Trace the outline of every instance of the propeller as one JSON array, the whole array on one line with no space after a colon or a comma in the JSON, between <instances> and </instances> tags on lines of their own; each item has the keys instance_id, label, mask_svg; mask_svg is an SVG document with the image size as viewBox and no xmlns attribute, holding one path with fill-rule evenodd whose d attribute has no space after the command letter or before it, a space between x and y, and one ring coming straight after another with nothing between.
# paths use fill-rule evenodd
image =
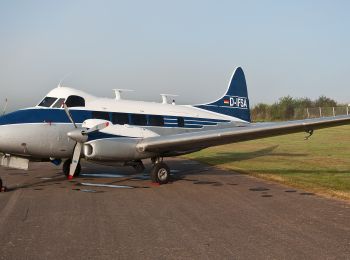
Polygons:
<instances>
[{"instance_id":1,"label":"propeller","mask_svg":"<svg viewBox=\"0 0 350 260\"><path fill-rule=\"evenodd\" d=\"M75 145L69 172L68 179L72 179L80 160L81 150L82 152L83 145L88 139L88 135L92 133L97 132L109 126L109 122L104 122L96 125L88 129L86 128L78 128L74 121L68 108L66 104L64 102L63 106L66 113L69 119L74 126L75 128L74 130L67 133L68 137L73 140L76 141L76 145Z\"/></svg>"},{"instance_id":2,"label":"propeller","mask_svg":"<svg viewBox=\"0 0 350 260\"><path fill-rule=\"evenodd\" d=\"M5 101L4 108L3 106L2 116L6 114L6 110L8 105L8 98L6 98Z\"/></svg>"},{"instance_id":3,"label":"propeller","mask_svg":"<svg viewBox=\"0 0 350 260\"><path fill-rule=\"evenodd\" d=\"M66 103L63 102L63 106L66 113L69 119L74 126L76 129L77 127L77 126L74 121L68 108L66 104Z\"/></svg>"}]
</instances>

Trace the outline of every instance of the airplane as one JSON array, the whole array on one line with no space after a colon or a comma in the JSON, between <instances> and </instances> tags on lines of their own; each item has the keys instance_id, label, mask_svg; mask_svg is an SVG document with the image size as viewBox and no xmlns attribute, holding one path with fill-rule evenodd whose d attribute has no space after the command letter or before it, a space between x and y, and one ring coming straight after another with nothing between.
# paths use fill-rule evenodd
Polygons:
<instances>
[{"instance_id":1,"label":"airplane","mask_svg":"<svg viewBox=\"0 0 350 260\"><path fill-rule=\"evenodd\" d=\"M167 184L170 179L170 169L164 161L164 158L192 153L213 146L299 132L306 132L311 136L316 129L345 125L350 123L350 116L341 116L280 122L256 123L251 122L248 94L245 76L242 68L238 67L234 70L226 92L221 98L209 103L193 105L176 105L175 101L167 102L172 95L162 94L162 103L144 102L123 99L121 93L126 90L115 89L115 98L99 98L79 90L59 85L45 96L38 105L6 114L0 117L0 165L2 166L28 170L30 162L51 162L56 165L62 164L63 173L70 179L80 174L81 168L80 163L82 159L94 163L115 166L133 166L137 172L143 172L145 168L142 160L151 159L153 165L150 174L151 181L160 184ZM3 184L0 177L0 189Z\"/></svg>"}]
</instances>

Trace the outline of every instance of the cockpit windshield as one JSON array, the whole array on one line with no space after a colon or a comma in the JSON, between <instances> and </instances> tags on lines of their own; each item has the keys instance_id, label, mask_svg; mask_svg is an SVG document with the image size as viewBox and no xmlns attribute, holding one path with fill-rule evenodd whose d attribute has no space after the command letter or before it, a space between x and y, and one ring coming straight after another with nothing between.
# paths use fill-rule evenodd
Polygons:
<instances>
[{"instance_id":1,"label":"cockpit windshield","mask_svg":"<svg viewBox=\"0 0 350 260\"><path fill-rule=\"evenodd\" d=\"M41 107L47 107L58 108L62 108L64 103L68 106L66 107L85 107L85 100L83 97L75 95L71 95L66 98L51 97L47 96L40 102L38 106Z\"/></svg>"},{"instance_id":2,"label":"cockpit windshield","mask_svg":"<svg viewBox=\"0 0 350 260\"><path fill-rule=\"evenodd\" d=\"M65 100L64 98L61 98L57 100L52 107L55 108L62 108Z\"/></svg>"},{"instance_id":3,"label":"cockpit windshield","mask_svg":"<svg viewBox=\"0 0 350 260\"><path fill-rule=\"evenodd\" d=\"M51 107L51 106L57 99L58 98L50 97L45 97L40 103L38 106L45 107Z\"/></svg>"}]
</instances>

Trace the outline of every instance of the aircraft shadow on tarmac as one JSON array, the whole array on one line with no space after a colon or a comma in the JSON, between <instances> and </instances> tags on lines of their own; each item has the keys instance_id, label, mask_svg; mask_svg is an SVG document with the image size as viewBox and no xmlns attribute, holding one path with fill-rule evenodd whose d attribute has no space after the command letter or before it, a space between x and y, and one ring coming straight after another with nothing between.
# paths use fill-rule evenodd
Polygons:
<instances>
[{"instance_id":1,"label":"aircraft shadow on tarmac","mask_svg":"<svg viewBox=\"0 0 350 260\"><path fill-rule=\"evenodd\" d=\"M295 153L271 153L280 145L276 145L254 151L250 152L238 152L234 151L230 152L221 152L217 153L214 155L206 156L208 157L204 156L201 158L204 160L208 159L215 165L221 164L222 162L226 162L229 160L230 162L241 161L252 159L268 155L273 156L299 157L303 157L308 155L309 154Z\"/></svg>"},{"instance_id":2,"label":"aircraft shadow on tarmac","mask_svg":"<svg viewBox=\"0 0 350 260\"><path fill-rule=\"evenodd\" d=\"M275 169L270 169L268 170L255 170L259 173L262 174L266 173L269 174L273 173L286 174L291 174L296 173L296 174L300 173L307 174L321 174L326 173L335 174L348 173L350 172L350 168L349 170L336 170L324 169L308 170L302 169L304 170L296 169L279 169L273 170Z\"/></svg>"},{"instance_id":3,"label":"aircraft shadow on tarmac","mask_svg":"<svg viewBox=\"0 0 350 260\"><path fill-rule=\"evenodd\" d=\"M121 174L112 169L109 171L104 171L103 173L87 169L87 171L73 180L67 180L61 173L57 173L53 176L40 176L27 182L7 187L7 192L14 191L20 189L31 189L38 191L52 187L53 188L64 188L78 191L79 190L89 192L104 192L111 189L103 190L94 190L84 189L83 187L89 186L95 188L142 188L147 189L153 186L147 173L141 174ZM223 186L223 183L215 181L210 181L188 178L195 173L196 175L207 172L209 168L199 169L200 170L186 171L183 173L173 173L171 180L168 185L178 181L186 181L191 182L196 185L200 185ZM10 175L15 175L30 176L30 174L24 173L10 173ZM229 185L238 185L234 183L226 183ZM103 178L103 183L100 183L99 179Z\"/></svg>"},{"instance_id":4,"label":"aircraft shadow on tarmac","mask_svg":"<svg viewBox=\"0 0 350 260\"><path fill-rule=\"evenodd\" d=\"M6 190L10 192L19 189L31 189L36 191L40 191L49 188L57 188L94 193L101 193L113 190L112 188L141 188L145 189L152 188L153 185L150 181L149 173L150 169L150 165L148 165L146 172L142 174L135 174L132 169L120 169L112 167L99 167L86 163L83 167L83 171L81 175L75 179L69 181L59 172L54 173L49 176L39 176L21 185L12 186ZM195 161L179 160L173 164L172 178L168 185L180 181L190 182L194 185L206 185L214 187L218 187L226 185L231 186L239 185L238 183L230 182L223 182L208 180L199 176L238 175L242 173L231 171L223 170L216 167L216 165L206 165ZM238 161L251 159L271 154L279 145L275 145L262 149L247 153L231 152L219 153L209 158L217 160L219 159L223 160ZM247 189L253 192L258 192L263 197L273 197L269 194L269 189L265 187L252 187ZM12 176L19 175L26 177L30 176L30 172L18 172L14 169L7 168L8 174ZM273 153L274 156L306 156L306 154ZM314 195L313 193L301 192L300 195ZM285 192L292 193L298 192L295 190L285 190ZM175 170L178 166L181 170ZM103 183L100 182L103 177ZM309 171L310 174L315 172ZM292 171L288 170L289 174Z\"/></svg>"},{"instance_id":5,"label":"aircraft shadow on tarmac","mask_svg":"<svg viewBox=\"0 0 350 260\"><path fill-rule=\"evenodd\" d=\"M125 175L115 174L116 177L112 177L106 178L102 172L101 176L96 178L88 178L89 174L86 174L73 180L68 181L61 173L56 173L55 176L49 177L36 177L36 181L15 186L7 189L8 192L14 191L20 189L31 189L35 191L41 191L51 187L56 188L68 189L70 190L91 193L103 193L113 190L112 188L144 189L153 188L146 174L134 174L129 176ZM239 185L238 183L226 182L212 181L190 178L192 173L181 174L173 174L171 181L168 185L178 181L183 181L190 182L195 185L208 185L214 187L218 187L226 185L231 186ZM261 197L270 198L275 195L270 194L270 188L262 186L257 187L249 188L248 191L257 192ZM96 183L96 180L102 177L108 180L103 183ZM296 193L298 190L288 189L283 192L290 193ZM300 192L299 195L315 195L314 193L306 192ZM136 185L128 184L133 181L139 181ZM106 175L110 176L114 174L110 172ZM86 183L86 181L93 181L93 183ZM126 182L130 182L127 184L123 184Z\"/></svg>"},{"instance_id":6,"label":"aircraft shadow on tarmac","mask_svg":"<svg viewBox=\"0 0 350 260\"><path fill-rule=\"evenodd\" d=\"M148 189L155 185L150 182L149 171L151 170L147 168L146 172L142 174L136 174L131 170L121 169L110 167L97 168L87 163L83 168L82 174L75 179L69 181L59 172L54 173L54 176L49 176L36 177L36 180L8 188L7 191L13 191L19 189L32 189L38 191L51 187L56 188L69 189L77 191L93 192L98 193L114 190L110 188L141 188ZM190 182L195 185L209 185L214 187L218 187L226 185L234 186L239 184L231 182L222 182L203 179L199 176L238 175L242 173L224 170L218 168L214 165L207 165L193 161L184 161L180 160L173 164L174 169L178 166L182 170L173 170L171 180L168 185L180 181ZM246 153L230 152L220 153L209 158L214 159L218 159L236 161L251 159L271 154L279 145L276 145L255 151ZM262 192L262 197L273 197L269 194L266 194L269 189L262 187L251 187L249 191ZM304 154L274 153L275 156L307 156ZM30 173L11 172L9 175L15 175L30 176ZM299 195L313 195L313 193L304 192ZM294 190L287 190L284 192L297 192ZM100 182L103 177L103 183ZM312 170L309 174L314 173ZM288 170L289 174L292 171ZM294 172L301 172L296 170ZM8 171L13 169L7 169Z\"/></svg>"}]
</instances>

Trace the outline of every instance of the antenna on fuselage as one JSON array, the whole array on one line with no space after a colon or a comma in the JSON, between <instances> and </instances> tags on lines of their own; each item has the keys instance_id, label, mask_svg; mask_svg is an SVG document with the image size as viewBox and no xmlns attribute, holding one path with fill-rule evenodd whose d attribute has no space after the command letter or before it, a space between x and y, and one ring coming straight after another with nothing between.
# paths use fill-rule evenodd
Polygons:
<instances>
[{"instance_id":1,"label":"antenna on fuselage","mask_svg":"<svg viewBox=\"0 0 350 260\"><path fill-rule=\"evenodd\" d=\"M169 94L160 94L162 98L162 104L168 104L168 98L170 97L174 98L172 97L176 97L179 95ZM175 104L175 100L173 99L172 99L174 104Z\"/></svg>"},{"instance_id":2,"label":"antenna on fuselage","mask_svg":"<svg viewBox=\"0 0 350 260\"><path fill-rule=\"evenodd\" d=\"M8 98L5 98L5 102L3 110L2 115L5 115L7 109L8 103Z\"/></svg>"},{"instance_id":3,"label":"antenna on fuselage","mask_svg":"<svg viewBox=\"0 0 350 260\"><path fill-rule=\"evenodd\" d=\"M73 73L69 73L63 76L63 77L59 82L58 86L56 87L62 87L63 85L62 84L65 79Z\"/></svg>"},{"instance_id":4,"label":"antenna on fuselage","mask_svg":"<svg viewBox=\"0 0 350 260\"><path fill-rule=\"evenodd\" d=\"M121 97L121 93L124 92L131 92L135 90L125 89L113 89L113 90L115 93L115 98L116 100L120 100L122 99Z\"/></svg>"}]
</instances>

